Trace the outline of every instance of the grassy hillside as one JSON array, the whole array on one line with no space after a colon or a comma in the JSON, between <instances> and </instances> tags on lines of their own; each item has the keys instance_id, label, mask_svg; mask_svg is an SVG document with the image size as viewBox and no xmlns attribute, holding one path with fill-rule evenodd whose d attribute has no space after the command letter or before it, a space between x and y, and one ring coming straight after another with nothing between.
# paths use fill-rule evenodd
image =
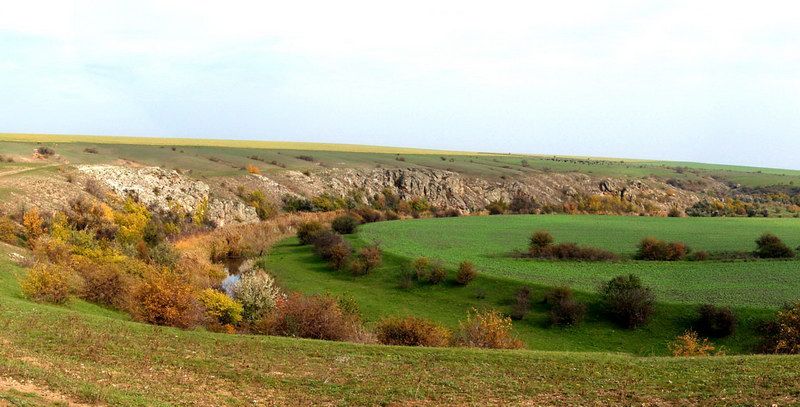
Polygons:
<instances>
[{"instance_id":1,"label":"grassy hillside","mask_svg":"<svg viewBox=\"0 0 800 407\"><path fill-rule=\"evenodd\" d=\"M637 178L653 176L666 179L670 178L691 180L701 176L710 176L747 186L786 185L800 185L800 171L725 165L664 161L514 154L480 153L340 144L289 142L132 137L11 134L0 134L0 149L5 154L29 155L39 143L55 148L57 153L73 164L94 163L115 163L118 159L148 165L191 170L196 177L233 176L246 174L243 168L248 164L256 165L265 173L272 171L283 171L282 167L269 164L274 161L289 169L301 170L330 167L373 168L378 167L418 167L457 171L464 174L488 177L512 176L540 172L576 172L602 177ZM313 156L314 162L297 159L300 155ZM97 154L86 153L87 148L97 150Z\"/></svg>"},{"instance_id":2,"label":"grassy hillside","mask_svg":"<svg viewBox=\"0 0 800 407\"><path fill-rule=\"evenodd\" d=\"M508 216L445 218L376 223L363 226L359 235L366 241L378 240L386 251L407 258L426 256L443 259L452 268L465 259L474 262L484 274L523 282L550 286L569 285L576 289L594 292L599 284L617 275L631 273L640 275L644 282L653 287L660 301L697 304L707 302L726 305L776 308L788 301L796 301L800 292L800 261L754 261L656 262L629 261L614 263L555 262L513 258L510 253L515 250L525 250L529 237L534 230L548 229L559 242L576 242L630 255L635 251L637 242L645 236L655 236L661 239L683 241L696 250L721 251L752 251L755 247L754 240L764 231L773 231L794 248L800 243L800 219L732 218L670 218L546 215L515 215Z\"/></svg>"},{"instance_id":3,"label":"grassy hillside","mask_svg":"<svg viewBox=\"0 0 800 407\"><path fill-rule=\"evenodd\" d=\"M231 335L148 326L128 321L116 314L75 302L66 307L33 304L21 298L15 279L23 271L7 262L5 253L0 253L0 370L0 376L33 383L74 401L123 405L224 404L422 404L624 404L641 403L790 404L800 399L800 358L781 356L735 356L681 359L652 357L633 357L616 354L402 348L280 338ZM0 388L0 400L34 403L45 402L39 396Z\"/></svg>"}]
</instances>

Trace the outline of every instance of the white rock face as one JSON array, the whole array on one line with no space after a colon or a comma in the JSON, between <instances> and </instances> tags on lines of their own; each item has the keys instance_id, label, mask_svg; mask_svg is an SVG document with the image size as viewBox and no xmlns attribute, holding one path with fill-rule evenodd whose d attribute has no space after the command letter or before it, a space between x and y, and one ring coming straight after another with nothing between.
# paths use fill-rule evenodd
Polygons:
<instances>
[{"instance_id":1,"label":"white rock face","mask_svg":"<svg viewBox=\"0 0 800 407\"><path fill-rule=\"evenodd\" d=\"M218 226L233 222L251 222L258 221L255 209L240 202L228 200L218 200L209 197L210 188L206 183L188 178L173 170L168 170L157 167L144 167L138 168L110 165L81 165L76 167L82 172L104 183L117 194L123 196L134 196L143 204L163 210L168 210L172 201L188 212L193 213L204 199L209 199L208 218Z\"/></svg>"}]
</instances>

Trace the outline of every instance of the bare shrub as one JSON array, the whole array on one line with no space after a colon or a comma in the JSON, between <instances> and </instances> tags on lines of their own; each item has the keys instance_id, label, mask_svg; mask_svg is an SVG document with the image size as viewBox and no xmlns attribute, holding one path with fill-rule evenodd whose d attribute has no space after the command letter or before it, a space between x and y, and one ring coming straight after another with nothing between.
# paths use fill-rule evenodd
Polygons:
<instances>
[{"instance_id":1,"label":"bare shrub","mask_svg":"<svg viewBox=\"0 0 800 407\"><path fill-rule=\"evenodd\" d=\"M446 328L432 321L415 317L410 316L404 317L387 318L381 321L376 328L377 339L380 343L388 345L415 346L444 347L449 345L452 333Z\"/></svg>"},{"instance_id":2,"label":"bare shrub","mask_svg":"<svg viewBox=\"0 0 800 407\"><path fill-rule=\"evenodd\" d=\"M363 330L360 319L357 315L345 312L340 306L336 298L326 295L315 295L307 296L297 293L293 293L284 300L280 301L274 311L264 315L255 326L258 332L274 335L340 341L357 340L363 336Z\"/></svg>"},{"instance_id":3,"label":"bare shrub","mask_svg":"<svg viewBox=\"0 0 800 407\"><path fill-rule=\"evenodd\" d=\"M76 271L83 280L83 285L79 295L83 299L95 303L110 306L119 309L124 309L128 304L130 289L133 284L133 279L128 275L125 272L119 264L111 261L93 260L82 258L74 262Z\"/></svg>"},{"instance_id":4,"label":"bare shrub","mask_svg":"<svg viewBox=\"0 0 800 407\"><path fill-rule=\"evenodd\" d=\"M468 315L466 320L461 322L458 330L454 336L454 343L461 346L471 347L501 349L515 349L522 348L523 344L520 340L513 336L513 328L511 319L503 316L498 312L493 310L480 312L473 309Z\"/></svg>"},{"instance_id":5,"label":"bare shrub","mask_svg":"<svg viewBox=\"0 0 800 407\"><path fill-rule=\"evenodd\" d=\"M640 241L635 258L640 260L663 261L673 261L685 259L688 250L685 244L681 242L665 242L652 237L646 237Z\"/></svg>"}]
</instances>

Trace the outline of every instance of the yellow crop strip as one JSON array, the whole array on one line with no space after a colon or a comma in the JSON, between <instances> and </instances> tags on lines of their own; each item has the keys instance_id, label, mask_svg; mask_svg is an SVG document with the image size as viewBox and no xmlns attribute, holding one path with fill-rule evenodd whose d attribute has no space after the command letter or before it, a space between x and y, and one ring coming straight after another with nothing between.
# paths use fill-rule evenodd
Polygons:
<instances>
[{"instance_id":1,"label":"yellow crop strip","mask_svg":"<svg viewBox=\"0 0 800 407\"><path fill-rule=\"evenodd\" d=\"M122 136L103 136L81 135L5 133L0 133L0 141L19 142L64 143L128 144L135 145L219 147L242 148L296 150L346 152L367 153L400 154L443 155L496 155L496 153L483 153L397 147L326 143L275 141L249 140L238 140L175 138L140 137Z\"/></svg>"}]
</instances>

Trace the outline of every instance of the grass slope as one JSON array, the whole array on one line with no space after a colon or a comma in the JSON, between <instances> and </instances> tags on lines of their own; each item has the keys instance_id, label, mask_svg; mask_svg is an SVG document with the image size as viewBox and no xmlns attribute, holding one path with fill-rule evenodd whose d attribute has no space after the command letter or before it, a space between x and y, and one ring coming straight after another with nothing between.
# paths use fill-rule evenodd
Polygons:
<instances>
[{"instance_id":1,"label":"grass slope","mask_svg":"<svg viewBox=\"0 0 800 407\"><path fill-rule=\"evenodd\" d=\"M653 357L641 358L622 355L519 351L492 351L461 349L423 349L359 345L297 339L218 334L149 326L127 321L97 310L32 304L20 297L15 278L23 271L7 262L5 253L0 252L0 376L32 381L78 401L137 406L202 404L211 405L288 404L312 405L383 404L470 404L474 405L553 404L709 403L734 405L772 403L789 404L800 400L800 357L750 356L685 359ZM0 392L0 398L24 403L40 399L29 394L23 397L13 390Z\"/></svg>"},{"instance_id":2,"label":"grass slope","mask_svg":"<svg viewBox=\"0 0 800 407\"><path fill-rule=\"evenodd\" d=\"M707 302L735 306L777 308L786 302L800 300L800 261L760 261L655 262L627 261L615 263L538 261L510 257L512 250L525 250L529 236L534 230L547 229L561 242L572 241L630 255L635 251L637 242L643 237L652 235L662 239L683 241L697 250L720 251L746 251L755 249L754 239L766 231L773 231L793 247L800 245L800 219L744 218L665 218L610 216L514 215L508 216L474 217L429 219L374 223L361 227L360 235L365 241L378 240L386 251L407 258L426 256L443 259L452 268L465 259L471 261L486 275L546 286L565 285L588 292L594 292L599 284L617 275L633 273L641 276L644 282L653 286L660 301L695 304Z\"/></svg>"}]
</instances>

